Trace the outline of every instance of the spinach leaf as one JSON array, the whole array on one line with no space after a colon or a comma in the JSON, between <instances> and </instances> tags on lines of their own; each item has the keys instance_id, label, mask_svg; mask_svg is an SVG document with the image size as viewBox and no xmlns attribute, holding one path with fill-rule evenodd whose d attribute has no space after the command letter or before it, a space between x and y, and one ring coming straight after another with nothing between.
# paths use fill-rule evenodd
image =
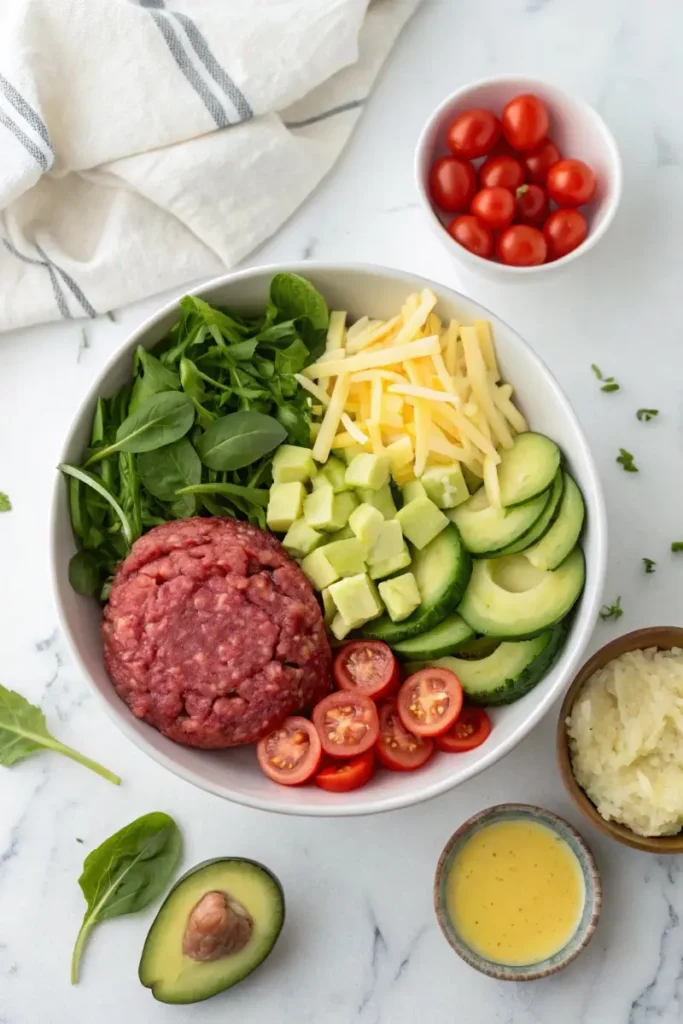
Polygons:
<instances>
[{"instance_id":1,"label":"spinach leaf","mask_svg":"<svg viewBox=\"0 0 683 1024\"><path fill-rule=\"evenodd\" d=\"M162 501L174 501L179 490L193 484L200 484L202 468L200 459L189 440L184 437L153 452L141 453L137 461L138 470L142 484L150 494Z\"/></svg>"},{"instance_id":2,"label":"spinach leaf","mask_svg":"<svg viewBox=\"0 0 683 1024\"><path fill-rule=\"evenodd\" d=\"M133 355L133 374L135 378L129 408L129 413L135 412L142 402L153 395L161 392L179 390L180 386L180 378L178 374L168 368L157 358L140 345Z\"/></svg>"},{"instance_id":3,"label":"spinach leaf","mask_svg":"<svg viewBox=\"0 0 683 1024\"><path fill-rule=\"evenodd\" d=\"M322 296L308 280L296 274L286 272L275 275L271 281L270 292L271 301L278 311L278 317L286 320L304 317L308 320L314 331L327 331L329 315L326 303Z\"/></svg>"},{"instance_id":4,"label":"spinach leaf","mask_svg":"<svg viewBox=\"0 0 683 1024\"><path fill-rule=\"evenodd\" d=\"M186 494L207 495L220 495L230 497L238 497L261 507L267 507L269 499L269 491L265 489L260 489L228 483L215 482L195 485L186 487L178 491L180 495Z\"/></svg>"},{"instance_id":5,"label":"spinach leaf","mask_svg":"<svg viewBox=\"0 0 683 1024\"><path fill-rule=\"evenodd\" d=\"M196 448L202 462L209 468L221 471L235 470L249 465L274 449L286 439L286 432L282 425L274 418L255 411L246 410L225 416L215 422L197 439Z\"/></svg>"},{"instance_id":6,"label":"spinach leaf","mask_svg":"<svg viewBox=\"0 0 683 1024\"><path fill-rule=\"evenodd\" d=\"M306 364L309 354L309 350L301 339L297 338L287 348L275 351L274 361L275 369L279 374L292 374L300 372Z\"/></svg>"},{"instance_id":7,"label":"spinach leaf","mask_svg":"<svg viewBox=\"0 0 683 1024\"><path fill-rule=\"evenodd\" d=\"M42 710L29 702L21 695L0 685L0 765L10 767L41 749L53 750L87 767L114 784L119 785L121 781L119 777L73 749L61 743L49 733Z\"/></svg>"},{"instance_id":8,"label":"spinach leaf","mask_svg":"<svg viewBox=\"0 0 683 1024\"><path fill-rule=\"evenodd\" d=\"M154 450L172 442L185 435L192 425L195 415L195 410L189 397L181 392L161 392L142 401L136 410L125 419L117 429L115 443L94 453L85 465L89 465L119 451L137 453Z\"/></svg>"},{"instance_id":9,"label":"spinach leaf","mask_svg":"<svg viewBox=\"0 0 683 1024\"><path fill-rule=\"evenodd\" d=\"M89 551L80 551L73 555L69 562L68 573L69 582L76 592L87 596L95 596L100 588L100 576L97 561Z\"/></svg>"},{"instance_id":10,"label":"spinach leaf","mask_svg":"<svg viewBox=\"0 0 683 1024\"><path fill-rule=\"evenodd\" d=\"M77 467L62 463L58 467L60 471L68 476L72 477L91 488L104 498L111 506L119 520L128 545L132 544L135 538L133 526L124 511L114 497L106 488L95 475Z\"/></svg>"},{"instance_id":11,"label":"spinach leaf","mask_svg":"<svg viewBox=\"0 0 683 1024\"><path fill-rule=\"evenodd\" d=\"M73 951L71 970L72 985L77 983L80 958L86 941L93 928L101 921L140 911L159 897L170 881L176 869L181 853L181 836L175 821L165 813L153 812L137 819L110 837L86 857L79 883L88 906Z\"/></svg>"}]
</instances>

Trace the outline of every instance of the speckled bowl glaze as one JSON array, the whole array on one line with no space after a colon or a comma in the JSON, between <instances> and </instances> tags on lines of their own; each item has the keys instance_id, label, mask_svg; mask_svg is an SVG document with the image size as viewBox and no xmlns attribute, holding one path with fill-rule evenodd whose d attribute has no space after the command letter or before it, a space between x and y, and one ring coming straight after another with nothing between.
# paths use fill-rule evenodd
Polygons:
<instances>
[{"instance_id":1,"label":"speckled bowl glaze","mask_svg":"<svg viewBox=\"0 0 683 1024\"><path fill-rule=\"evenodd\" d=\"M469 819L455 832L446 845L437 864L434 887L434 900L437 919L447 941L463 960L478 971L498 980L521 982L542 979L564 968L582 952L594 934L601 907L602 895L601 881L593 855L583 839L571 825L551 812L536 806L521 804L502 804L483 810ZM500 821L526 819L549 827L565 841L578 859L584 877L585 895L583 912L575 933L566 945L551 957L528 965L509 966L486 959L470 948L459 936L448 914L446 906L446 881L454 860L471 836L485 827Z\"/></svg>"}]
</instances>

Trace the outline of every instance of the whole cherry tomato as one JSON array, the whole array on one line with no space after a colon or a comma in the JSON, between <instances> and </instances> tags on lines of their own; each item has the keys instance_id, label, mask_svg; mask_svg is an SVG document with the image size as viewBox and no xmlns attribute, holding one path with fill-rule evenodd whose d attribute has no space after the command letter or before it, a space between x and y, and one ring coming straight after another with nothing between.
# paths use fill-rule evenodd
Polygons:
<instances>
[{"instance_id":1,"label":"whole cherry tomato","mask_svg":"<svg viewBox=\"0 0 683 1024\"><path fill-rule=\"evenodd\" d=\"M531 94L524 94L514 98L505 106L502 116L502 126L504 135L509 144L517 151L524 152L536 148L547 134L549 127L549 116L545 104L537 97Z\"/></svg>"},{"instance_id":2,"label":"whole cherry tomato","mask_svg":"<svg viewBox=\"0 0 683 1024\"><path fill-rule=\"evenodd\" d=\"M447 230L458 243L472 253L483 258L490 258L493 252L494 242L492 231L474 215L466 214L455 218L448 226Z\"/></svg>"},{"instance_id":3,"label":"whole cherry tomato","mask_svg":"<svg viewBox=\"0 0 683 1024\"><path fill-rule=\"evenodd\" d=\"M549 169L561 159L560 151L552 140L546 138L539 146L524 155L524 162L529 180L534 183L545 187Z\"/></svg>"},{"instance_id":4,"label":"whole cherry tomato","mask_svg":"<svg viewBox=\"0 0 683 1024\"><path fill-rule=\"evenodd\" d=\"M564 159L555 164L548 172L547 181L547 191L550 196L559 206L580 206L590 201L596 190L596 176L590 167L581 160L573 159Z\"/></svg>"},{"instance_id":5,"label":"whole cherry tomato","mask_svg":"<svg viewBox=\"0 0 683 1024\"><path fill-rule=\"evenodd\" d=\"M515 200L511 191L500 187L489 187L480 190L474 197L471 206L471 212L488 227L493 230L505 228L512 223L515 210Z\"/></svg>"},{"instance_id":6,"label":"whole cherry tomato","mask_svg":"<svg viewBox=\"0 0 683 1024\"><path fill-rule=\"evenodd\" d=\"M516 189L516 211L515 218L516 222L539 227L543 225L548 214L549 203L546 193L538 184L525 184Z\"/></svg>"},{"instance_id":7,"label":"whole cherry tomato","mask_svg":"<svg viewBox=\"0 0 683 1024\"><path fill-rule=\"evenodd\" d=\"M543 229L550 257L556 259L563 257L578 247L585 240L588 230L586 219L578 210L571 208L561 208L554 211L546 220Z\"/></svg>"},{"instance_id":8,"label":"whole cherry tomato","mask_svg":"<svg viewBox=\"0 0 683 1024\"><path fill-rule=\"evenodd\" d=\"M541 231L534 227L522 224L509 227L498 237L496 251L499 258L503 263L513 266L526 267L542 264L546 260L547 250L547 243Z\"/></svg>"},{"instance_id":9,"label":"whole cherry tomato","mask_svg":"<svg viewBox=\"0 0 683 1024\"><path fill-rule=\"evenodd\" d=\"M474 159L487 154L497 141L501 133L501 124L497 117L490 111L485 109L471 109L457 116L448 129L446 137L446 143L453 154L468 159Z\"/></svg>"},{"instance_id":10,"label":"whole cherry tomato","mask_svg":"<svg viewBox=\"0 0 683 1024\"><path fill-rule=\"evenodd\" d=\"M444 157L437 161L431 169L429 177L429 185L431 196L435 204L445 211L452 212L459 212L467 209L476 190L476 174L471 162L454 157Z\"/></svg>"},{"instance_id":11,"label":"whole cherry tomato","mask_svg":"<svg viewBox=\"0 0 683 1024\"><path fill-rule=\"evenodd\" d=\"M514 190L521 186L525 180L525 170L520 160L511 154L503 154L488 157L479 170L479 181L480 187L501 187Z\"/></svg>"}]
</instances>

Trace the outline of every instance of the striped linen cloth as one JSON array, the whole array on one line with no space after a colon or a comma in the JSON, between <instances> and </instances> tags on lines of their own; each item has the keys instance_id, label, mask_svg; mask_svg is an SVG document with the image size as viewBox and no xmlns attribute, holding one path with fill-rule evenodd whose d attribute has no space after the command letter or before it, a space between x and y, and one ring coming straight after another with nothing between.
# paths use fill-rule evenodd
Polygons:
<instances>
[{"instance_id":1,"label":"striped linen cloth","mask_svg":"<svg viewBox=\"0 0 683 1024\"><path fill-rule=\"evenodd\" d=\"M56 318L92 317L155 292L232 266L270 236L310 193L335 162L356 123L383 61L419 0L0 0L0 330Z\"/></svg>"}]
</instances>

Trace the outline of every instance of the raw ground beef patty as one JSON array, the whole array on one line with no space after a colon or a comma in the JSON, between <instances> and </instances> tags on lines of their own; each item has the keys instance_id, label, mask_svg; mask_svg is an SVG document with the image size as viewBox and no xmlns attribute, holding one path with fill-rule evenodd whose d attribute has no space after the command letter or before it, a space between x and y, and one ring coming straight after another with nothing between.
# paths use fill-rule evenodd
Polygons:
<instances>
[{"instance_id":1,"label":"raw ground beef patty","mask_svg":"<svg viewBox=\"0 0 683 1024\"><path fill-rule=\"evenodd\" d=\"M162 524L140 538L117 570L102 625L105 662L117 692L133 712L179 744L210 749L225 748L255 741L291 715L315 703L331 689L331 655L319 607L309 582L273 536L253 526L232 519L195 518Z\"/></svg>"}]
</instances>

